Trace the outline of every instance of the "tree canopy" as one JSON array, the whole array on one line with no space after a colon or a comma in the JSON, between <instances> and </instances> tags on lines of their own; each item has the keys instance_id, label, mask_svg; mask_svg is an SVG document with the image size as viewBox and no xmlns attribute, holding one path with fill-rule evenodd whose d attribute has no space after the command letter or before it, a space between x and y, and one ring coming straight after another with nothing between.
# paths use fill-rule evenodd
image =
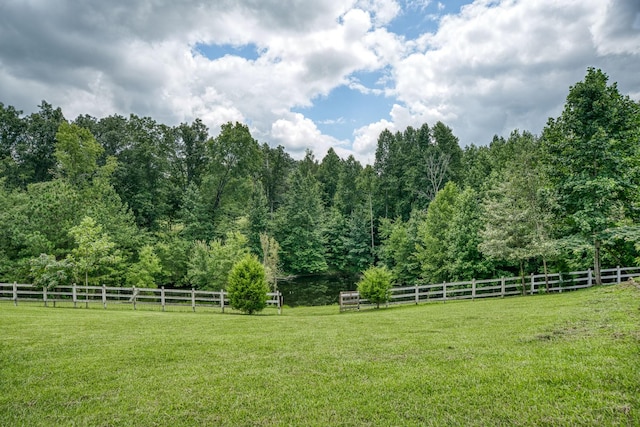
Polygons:
<instances>
[{"instance_id":1,"label":"tree canopy","mask_svg":"<svg viewBox=\"0 0 640 427\"><path fill-rule=\"evenodd\" d=\"M599 282L601 266L633 264L640 258L639 198L640 194L640 104L619 91L603 71L589 67L583 80L570 87L562 113L549 121L539 134L519 129L481 144L462 147L454 131L442 121L399 130L385 129L379 134L373 164L363 165L353 155L342 159L332 147L321 159L310 149L297 161L282 147L256 141L246 123L223 123L214 137L200 119L170 127L150 117L112 115L98 119L85 114L69 121L60 109L43 101L37 112L27 115L11 106L0 106L0 282L34 281L42 286L67 281L110 285L139 284L220 290L227 287L231 268L248 254L262 260L270 285L275 288L278 276L324 273L361 273L373 265L386 268L394 284L452 281L501 275L593 267Z\"/></svg>"}]
</instances>

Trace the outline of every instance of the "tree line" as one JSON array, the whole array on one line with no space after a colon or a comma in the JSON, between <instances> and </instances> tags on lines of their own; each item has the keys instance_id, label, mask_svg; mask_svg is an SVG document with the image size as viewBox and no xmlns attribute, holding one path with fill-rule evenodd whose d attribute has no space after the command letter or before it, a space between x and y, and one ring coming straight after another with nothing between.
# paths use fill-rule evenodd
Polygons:
<instances>
[{"instance_id":1,"label":"tree line","mask_svg":"<svg viewBox=\"0 0 640 427\"><path fill-rule=\"evenodd\" d=\"M549 119L540 135L515 129L507 139L496 135L488 145L462 147L451 129L441 122L393 133L385 129L379 136L373 165L363 165L352 156L342 160L332 148L320 161L309 149L302 160L295 160L282 148L255 141L245 123L225 123L214 138L200 119L171 127L147 117L113 115L99 119L85 114L69 121L61 110L43 101L37 112L27 115L0 102L0 281L36 282L44 286L71 281L93 284L186 287L217 290L224 288L234 263L252 253L264 263L270 283L275 287L279 276L329 272L357 274L374 265L386 266L396 284L469 280L540 271L594 268L598 280L600 265L631 265L637 263L640 184L640 103L622 95L603 71L589 68L584 79L570 88L561 116Z\"/></svg>"}]
</instances>

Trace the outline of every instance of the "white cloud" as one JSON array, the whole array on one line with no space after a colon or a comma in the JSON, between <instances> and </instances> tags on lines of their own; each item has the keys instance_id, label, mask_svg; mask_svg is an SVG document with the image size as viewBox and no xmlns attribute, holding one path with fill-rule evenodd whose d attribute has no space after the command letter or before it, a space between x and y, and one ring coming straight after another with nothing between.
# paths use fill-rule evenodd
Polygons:
<instances>
[{"instance_id":1,"label":"white cloud","mask_svg":"<svg viewBox=\"0 0 640 427\"><path fill-rule=\"evenodd\" d=\"M443 16L437 33L423 35L411 45L416 50L394 66L395 94L405 107L401 122L425 121L431 125L440 119L451 126L463 144L487 144L494 133L507 134L514 128L527 126L534 132L539 132L549 116L558 113L570 86L583 78L587 67L605 62L598 55L591 41L592 29L607 10L607 3L599 0L576 0L560 2L545 1L533 2L509 0L499 2L483 0L463 7L460 14ZM629 72L615 77L639 80ZM633 52L633 48L624 48L626 53Z\"/></svg>"},{"instance_id":2,"label":"white cloud","mask_svg":"<svg viewBox=\"0 0 640 427\"><path fill-rule=\"evenodd\" d=\"M271 138L290 152L294 158L300 158L304 157L305 149L312 147L317 158L322 158L331 146L338 152L339 147L345 143L334 138L321 133L313 121L305 117L299 113L292 113L286 118L277 119L272 125L271 130ZM343 153L349 151L343 149Z\"/></svg>"},{"instance_id":3,"label":"white cloud","mask_svg":"<svg viewBox=\"0 0 640 427\"><path fill-rule=\"evenodd\" d=\"M383 119L379 121L357 129L354 133L353 151L357 153L357 157L360 158L369 156L369 163L373 163L373 159L370 159L372 153L375 153L378 137L383 130L387 129L393 132L396 132L396 124L387 120Z\"/></svg>"},{"instance_id":4,"label":"white cloud","mask_svg":"<svg viewBox=\"0 0 640 427\"><path fill-rule=\"evenodd\" d=\"M88 113L99 117L114 113L147 115L170 125L200 117L214 133L226 120L247 122L257 139L275 144L280 143L299 154L311 146L319 158L329 146L346 155L354 152L362 161L372 161L378 135L385 127L393 131L441 120L451 127L463 143L487 144L494 133L508 134L514 127L539 132L548 117L559 113L570 85L582 79L588 66L602 67L623 91L638 96L640 52L639 5L631 1L609 0L474 1L455 14L441 16L437 30L411 40L386 28L397 17L443 10L445 5L427 0L321 0L310 2L271 0L186 0L179 2L143 0L132 3L124 0L75 2L61 0L55 3L10 1L2 6L0 29L0 101L30 112L43 100L62 107L67 117ZM310 118L291 111L297 107L309 107L342 84L367 95L391 97L392 109L384 116L354 131L352 148L345 142L322 133ZM255 61L231 55L209 60L195 50L196 44L256 45L260 56ZM377 72L384 76L372 89L352 76L355 71Z\"/></svg>"}]
</instances>

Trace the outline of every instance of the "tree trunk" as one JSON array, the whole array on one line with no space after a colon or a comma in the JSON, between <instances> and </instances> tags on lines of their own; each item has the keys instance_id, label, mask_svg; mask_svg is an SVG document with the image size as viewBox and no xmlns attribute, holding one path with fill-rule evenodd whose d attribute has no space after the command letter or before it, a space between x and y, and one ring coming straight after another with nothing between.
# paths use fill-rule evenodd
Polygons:
<instances>
[{"instance_id":1,"label":"tree trunk","mask_svg":"<svg viewBox=\"0 0 640 427\"><path fill-rule=\"evenodd\" d=\"M374 222L372 204L372 195L370 191L369 195L370 215L371 241L372 255L375 251L374 238Z\"/></svg>"},{"instance_id":2,"label":"tree trunk","mask_svg":"<svg viewBox=\"0 0 640 427\"><path fill-rule=\"evenodd\" d=\"M597 238L595 238L594 243L594 270L596 285L601 285L602 283L601 272L600 255L601 241Z\"/></svg>"}]
</instances>

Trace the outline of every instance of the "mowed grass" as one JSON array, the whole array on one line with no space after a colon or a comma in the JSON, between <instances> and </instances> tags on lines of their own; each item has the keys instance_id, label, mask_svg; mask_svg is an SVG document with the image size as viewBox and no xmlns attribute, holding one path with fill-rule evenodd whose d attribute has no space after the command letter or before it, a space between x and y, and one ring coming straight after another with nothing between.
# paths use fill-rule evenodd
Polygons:
<instances>
[{"instance_id":1,"label":"mowed grass","mask_svg":"<svg viewBox=\"0 0 640 427\"><path fill-rule=\"evenodd\" d=\"M278 317L273 310L259 316L207 313L163 312L155 310L54 308L6 302L0 303L0 425L178 426L185 425L317 426L340 425L400 426L405 425L507 426L518 425L640 425L640 292L634 285L621 285L553 295L427 304L339 314L337 306L287 309Z\"/></svg>"}]
</instances>

